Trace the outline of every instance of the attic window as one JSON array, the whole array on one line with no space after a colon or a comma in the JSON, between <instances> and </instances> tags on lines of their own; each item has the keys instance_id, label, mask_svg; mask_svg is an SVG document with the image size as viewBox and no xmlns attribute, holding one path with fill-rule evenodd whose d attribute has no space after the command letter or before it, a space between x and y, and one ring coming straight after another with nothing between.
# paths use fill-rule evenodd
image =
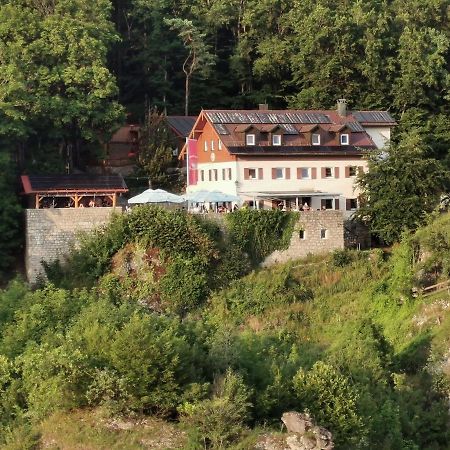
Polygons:
<instances>
[{"instance_id":1,"label":"attic window","mask_svg":"<svg viewBox=\"0 0 450 450\"><path fill-rule=\"evenodd\" d=\"M313 133L312 136L312 145L320 145L320 134L316 133Z\"/></svg>"},{"instance_id":2,"label":"attic window","mask_svg":"<svg viewBox=\"0 0 450 450\"><path fill-rule=\"evenodd\" d=\"M246 145L255 145L255 134L247 134L246 137Z\"/></svg>"},{"instance_id":3,"label":"attic window","mask_svg":"<svg viewBox=\"0 0 450 450\"><path fill-rule=\"evenodd\" d=\"M340 141L341 145L349 145L349 135L347 134L341 134L340 137Z\"/></svg>"},{"instance_id":4,"label":"attic window","mask_svg":"<svg viewBox=\"0 0 450 450\"><path fill-rule=\"evenodd\" d=\"M281 146L281 135L275 134L272 137L272 145L277 146Z\"/></svg>"}]
</instances>

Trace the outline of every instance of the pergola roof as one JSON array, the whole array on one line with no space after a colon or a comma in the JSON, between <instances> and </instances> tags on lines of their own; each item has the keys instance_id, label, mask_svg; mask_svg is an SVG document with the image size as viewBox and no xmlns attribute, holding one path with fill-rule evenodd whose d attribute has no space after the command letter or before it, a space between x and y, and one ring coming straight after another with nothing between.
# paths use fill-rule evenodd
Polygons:
<instances>
[{"instance_id":1,"label":"pergola roof","mask_svg":"<svg viewBox=\"0 0 450 450\"><path fill-rule=\"evenodd\" d=\"M77 193L113 193L128 192L128 189L122 176L117 174L111 175L73 174L71 175L22 175L21 180L25 194L38 194Z\"/></svg>"}]
</instances>

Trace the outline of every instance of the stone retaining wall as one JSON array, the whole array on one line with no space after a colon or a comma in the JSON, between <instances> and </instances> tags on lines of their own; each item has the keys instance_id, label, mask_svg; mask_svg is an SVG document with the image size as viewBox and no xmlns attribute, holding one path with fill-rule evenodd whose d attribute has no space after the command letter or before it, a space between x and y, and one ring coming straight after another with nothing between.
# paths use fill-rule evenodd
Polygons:
<instances>
[{"instance_id":1,"label":"stone retaining wall","mask_svg":"<svg viewBox=\"0 0 450 450\"><path fill-rule=\"evenodd\" d=\"M337 210L326 210L324 211L315 211L301 212L299 220L294 229L288 249L274 252L265 259L261 266L267 267L278 263L282 263L304 257L310 254L321 254L344 248L344 222L342 212Z\"/></svg>"},{"instance_id":2,"label":"stone retaining wall","mask_svg":"<svg viewBox=\"0 0 450 450\"><path fill-rule=\"evenodd\" d=\"M42 261L50 262L64 257L77 242L77 232L91 230L108 222L113 212L121 213L121 208L97 208L60 208L38 209L26 209L26 243L25 260L27 277L29 282L34 283L43 272Z\"/></svg>"}]
</instances>

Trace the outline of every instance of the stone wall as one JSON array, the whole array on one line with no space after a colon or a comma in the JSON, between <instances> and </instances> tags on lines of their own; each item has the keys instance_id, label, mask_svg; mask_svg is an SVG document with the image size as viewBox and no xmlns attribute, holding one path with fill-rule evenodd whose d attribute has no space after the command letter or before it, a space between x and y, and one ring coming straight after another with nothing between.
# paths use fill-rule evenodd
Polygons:
<instances>
[{"instance_id":1,"label":"stone wall","mask_svg":"<svg viewBox=\"0 0 450 450\"><path fill-rule=\"evenodd\" d=\"M304 257L310 254L321 254L344 248L344 223L342 211L337 210L327 210L323 211L315 211L301 212L299 220L294 229L288 249L274 252L266 258L262 265L265 267L273 265L277 263L282 263Z\"/></svg>"},{"instance_id":2,"label":"stone wall","mask_svg":"<svg viewBox=\"0 0 450 450\"><path fill-rule=\"evenodd\" d=\"M69 251L71 247L77 244L77 234L81 231L89 231L109 221L112 212L121 213L121 208L50 208L48 209L26 209L26 243L25 260L27 277L29 282L34 283L43 272L42 261L50 262L64 257Z\"/></svg>"}]
</instances>

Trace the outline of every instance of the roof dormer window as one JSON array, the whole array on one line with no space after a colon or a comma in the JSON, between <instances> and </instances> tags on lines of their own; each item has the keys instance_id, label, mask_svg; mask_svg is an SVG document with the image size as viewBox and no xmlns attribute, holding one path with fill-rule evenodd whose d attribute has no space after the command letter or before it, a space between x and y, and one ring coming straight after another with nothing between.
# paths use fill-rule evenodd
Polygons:
<instances>
[{"instance_id":1,"label":"roof dormer window","mask_svg":"<svg viewBox=\"0 0 450 450\"><path fill-rule=\"evenodd\" d=\"M281 135L277 134L273 134L275 135L272 135L272 145L275 146L281 146Z\"/></svg>"},{"instance_id":2,"label":"roof dormer window","mask_svg":"<svg viewBox=\"0 0 450 450\"><path fill-rule=\"evenodd\" d=\"M312 145L320 145L320 134L318 133L313 133L311 139Z\"/></svg>"},{"instance_id":3,"label":"roof dormer window","mask_svg":"<svg viewBox=\"0 0 450 450\"><path fill-rule=\"evenodd\" d=\"M255 134L246 134L246 145L250 146L254 146L255 144Z\"/></svg>"},{"instance_id":4,"label":"roof dormer window","mask_svg":"<svg viewBox=\"0 0 450 450\"><path fill-rule=\"evenodd\" d=\"M349 145L349 134L341 134L340 137L340 144L343 145Z\"/></svg>"}]
</instances>

